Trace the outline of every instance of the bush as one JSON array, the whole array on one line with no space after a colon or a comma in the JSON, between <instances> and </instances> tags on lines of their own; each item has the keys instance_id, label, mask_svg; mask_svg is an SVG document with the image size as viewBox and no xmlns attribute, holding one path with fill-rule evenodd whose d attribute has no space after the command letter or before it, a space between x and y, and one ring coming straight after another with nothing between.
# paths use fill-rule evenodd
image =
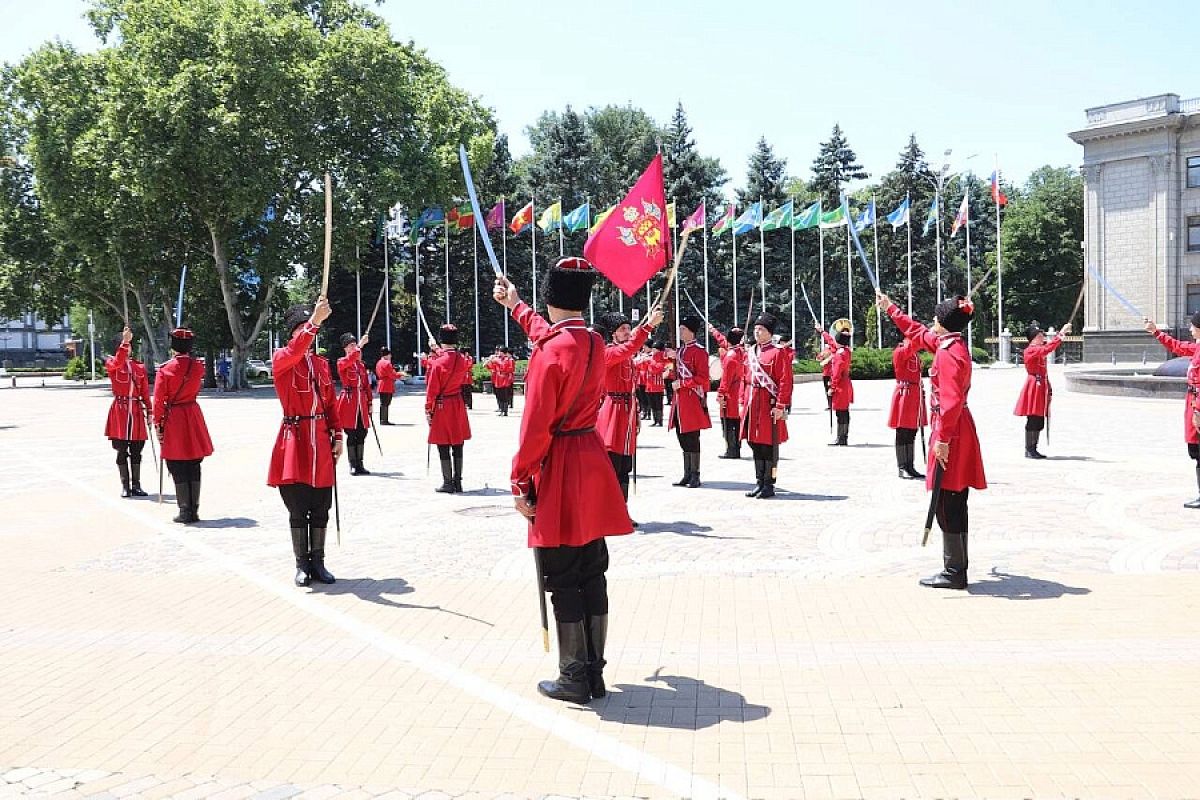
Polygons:
<instances>
[{"instance_id":1,"label":"bush","mask_svg":"<svg viewBox=\"0 0 1200 800\"><path fill-rule=\"evenodd\" d=\"M472 368L472 380L473 390L478 393L483 393L483 380L491 381L491 372L481 363L476 362ZM522 381L528 366L528 360L517 360L515 363L515 380Z\"/></svg>"},{"instance_id":2,"label":"bush","mask_svg":"<svg viewBox=\"0 0 1200 800\"><path fill-rule=\"evenodd\" d=\"M972 358L973 362L981 364L990 364L994 361L989 352L982 348L974 347L972 349Z\"/></svg>"},{"instance_id":3,"label":"bush","mask_svg":"<svg viewBox=\"0 0 1200 800\"><path fill-rule=\"evenodd\" d=\"M69 360L63 372L64 379L71 380L82 380L90 378L91 371L85 358L77 356ZM97 360L96 365L96 371L97 377L106 374L102 363Z\"/></svg>"}]
</instances>

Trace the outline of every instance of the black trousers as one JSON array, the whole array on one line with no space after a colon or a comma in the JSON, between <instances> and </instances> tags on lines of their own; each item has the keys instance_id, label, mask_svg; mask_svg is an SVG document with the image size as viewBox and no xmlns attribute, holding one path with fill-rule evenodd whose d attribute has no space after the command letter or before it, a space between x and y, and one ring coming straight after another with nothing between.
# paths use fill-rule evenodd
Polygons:
<instances>
[{"instance_id":1,"label":"black trousers","mask_svg":"<svg viewBox=\"0 0 1200 800\"><path fill-rule=\"evenodd\" d=\"M895 445L902 445L913 444L915 441L917 429L897 428L895 431Z\"/></svg>"},{"instance_id":2,"label":"black trousers","mask_svg":"<svg viewBox=\"0 0 1200 800\"><path fill-rule=\"evenodd\" d=\"M364 426L346 430L346 443L349 445L362 445L366 442L368 428Z\"/></svg>"},{"instance_id":3,"label":"black trousers","mask_svg":"<svg viewBox=\"0 0 1200 800\"><path fill-rule=\"evenodd\" d=\"M1030 431L1042 431L1045 427L1045 416L1027 416L1026 421L1025 430Z\"/></svg>"},{"instance_id":4,"label":"black trousers","mask_svg":"<svg viewBox=\"0 0 1200 800\"><path fill-rule=\"evenodd\" d=\"M645 417L649 415L650 409L648 395L644 386L638 385L635 394L637 401L639 410L642 417Z\"/></svg>"},{"instance_id":5,"label":"black trousers","mask_svg":"<svg viewBox=\"0 0 1200 800\"><path fill-rule=\"evenodd\" d=\"M654 422L658 424L662 423L664 396L663 392L647 392L647 402Z\"/></svg>"},{"instance_id":6,"label":"black trousers","mask_svg":"<svg viewBox=\"0 0 1200 800\"><path fill-rule=\"evenodd\" d=\"M666 396L668 404L673 404L674 397L675 393L673 385L670 381L664 384L664 389Z\"/></svg>"},{"instance_id":7,"label":"black trousers","mask_svg":"<svg viewBox=\"0 0 1200 800\"><path fill-rule=\"evenodd\" d=\"M776 462L778 455L778 447L768 444L757 444L752 442L748 442L751 450L752 456L755 460L765 460L772 464Z\"/></svg>"},{"instance_id":8,"label":"black trousers","mask_svg":"<svg viewBox=\"0 0 1200 800\"><path fill-rule=\"evenodd\" d=\"M838 424L849 424L850 420L850 414L849 410L837 410L835 413Z\"/></svg>"},{"instance_id":9,"label":"black trousers","mask_svg":"<svg viewBox=\"0 0 1200 800\"><path fill-rule=\"evenodd\" d=\"M201 465L202 459L197 459L193 460L166 460L166 466L175 483L180 483L193 481L197 482L201 481Z\"/></svg>"},{"instance_id":10,"label":"black trousers","mask_svg":"<svg viewBox=\"0 0 1200 800\"><path fill-rule=\"evenodd\" d=\"M145 440L138 441L134 440L115 440L110 440L113 448L116 452L116 464L123 465L127 463L136 464L141 464L143 449L146 443Z\"/></svg>"},{"instance_id":11,"label":"black trousers","mask_svg":"<svg viewBox=\"0 0 1200 800\"><path fill-rule=\"evenodd\" d=\"M549 548L537 548L546 590L550 593L555 619L562 624L582 621L586 617L608 614L609 608L606 574L609 564L609 557L605 538L600 538L580 547L564 546Z\"/></svg>"},{"instance_id":12,"label":"black trousers","mask_svg":"<svg viewBox=\"0 0 1200 800\"><path fill-rule=\"evenodd\" d=\"M514 392L513 387L501 387L494 390L498 404L502 410L512 407L513 396Z\"/></svg>"},{"instance_id":13,"label":"black trousers","mask_svg":"<svg viewBox=\"0 0 1200 800\"><path fill-rule=\"evenodd\" d=\"M282 499L289 513L289 527L294 528L324 528L328 525L329 513L332 502L332 487L317 488L307 484L289 484L278 487Z\"/></svg>"},{"instance_id":14,"label":"black trousers","mask_svg":"<svg viewBox=\"0 0 1200 800\"><path fill-rule=\"evenodd\" d=\"M393 397L393 393L380 392L379 395L381 409L381 413L385 412L390 406Z\"/></svg>"},{"instance_id":15,"label":"black trousers","mask_svg":"<svg viewBox=\"0 0 1200 800\"><path fill-rule=\"evenodd\" d=\"M823 375L822 380L826 396L827 409L829 409L832 401L828 393L831 385L831 376L827 375Z\"/></svg>"},{"instance_id":16,"label":"black trousers","mask_svg":"<svg viewBox=\"0 0 1200 800\"><path fill-rule=\"evenodd\" d=\"M677 436L682 452L697 453L701 453L700 438L700 431L695 431L688 433L679 432L677 428Z\"/></svg>"},{"instance_id":17,"label":"black trousers","mask_svg":"<svg viewBox=\"0 0 1200 800\"><path fill-rule=\"evenodd\" d=\"M608 454L618 481L626 500L628 500L628 488L633 467L633 455L624 455L610 451L609 450Z\"/></svg>"},{"instance_id":18,"label":"black trousers","mask_svg":"<svg viewBox=\"0 0 1200 800\"><path fill-rule=\"evenodd\" d=\"M450 460L453 455L461 458L463 454L463 443L452 445L446 445L440 444L436 445L438 450L439 459L444 460Z\"/></svg>"},{"instance_id":19,"label":"black trousers","mask_svg":"<svg viewBox=\"0 0 1200 800\"><path fill-rule=\"evenodd\" d=\"M936 516L939 527L945 533L968 533L968 501L969 487L959 491L953 491L941 490L936 511Z\"/></svg>"},{"instance_id":20,"label":"black trousers","mask_svg":"<svg viewBox=\"0 0 1200 800\"><path fill-rule=\"evenodd\" d=\"M1197 466L1200 467L1200 445L1196 444L1192 444L1188 443L1187 448L1189 457L1197 461Z\"/></svg>"}]
</instances>

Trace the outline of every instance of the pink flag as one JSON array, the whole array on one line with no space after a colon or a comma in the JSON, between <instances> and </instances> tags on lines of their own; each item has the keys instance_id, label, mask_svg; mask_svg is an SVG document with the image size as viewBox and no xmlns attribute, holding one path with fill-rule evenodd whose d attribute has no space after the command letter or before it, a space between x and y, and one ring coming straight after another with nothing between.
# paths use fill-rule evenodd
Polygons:
<instances>
[{"instance_id":1,"label":"pink flag","mask_svg":"<svg viewBox=\"0 0 1200 800\"><path fill-rule=\"evenodd\" d=\"M701 203L697 208L684 222L683 231L694 230L703 228L705 224L705 203L702 199Z\"/></svg>"},{"instance_id":2,"label":"pink flag","mask_svg":"<svg viewBox=\"0 0 1200 800\"><path fill-rule=\"evenodd\" d=\"M505 203L501 199L489 212L485 220L485 225L488 230L497 230L503 227L506 219L505 212Z\"/></svg>"},{"instance_id":3,"label":"pink flag","mask_svg":"<svg viewBox=\"0 0 1200 800\"><path fill-rule=\"evenodd\" d=\"M954 220L952 228L951 237L955 235L960 228L968 224L969 214L968 194L964 194L959 210Z\"/></svg>"}]
</instances>

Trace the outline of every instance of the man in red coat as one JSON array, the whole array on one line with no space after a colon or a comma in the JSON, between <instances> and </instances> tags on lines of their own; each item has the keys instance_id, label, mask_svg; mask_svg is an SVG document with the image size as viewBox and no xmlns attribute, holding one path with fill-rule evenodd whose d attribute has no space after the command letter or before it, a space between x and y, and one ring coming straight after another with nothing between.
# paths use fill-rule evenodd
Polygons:
<instances>
[{"instance_id":1,"label":"man in red coat","mask_svg":"<svg viewBox=\"0 0 1200 800\"><path fill-rule=\"evenodd\" d=\"M746 382L741 434L749 442L754 460L756 476L756 488L746 493L747 497L766 499L774 497L780 443L787 442L788 434L786 419L791 401L793 382L790 353L771 340L778 320L773 314L763 313L755 321L753 331L755 343L746 350Z\"/></svg>"},{"instance_id":2,"label":"man in red coat","mask_svg":"<svg viewBox=\"0 0 1200 800\"><path fill-rule=\"evenodd\" d=\"M609 559L604 536L630 534L632 524L596 425L606 374L603 339L587 329L581 314L588 304L596 273L583 258L563 258L548 272L543 283L549 323L519 299L515 287L498 277L493 298L509 309L534 344L526 377L526 396L518 451L513 461L512 484L516 509L529 520L529 545L534 548L539 568L553 605L559 652L559 677L538 684L538 692L555 699L580 703L606 695L603 672L609 608L606 577Z\"/></svg>"},{"instance_id":3,"label":"man in red coat","mask_svg":"<svg viewBox=\"0 0 1200 800\"><path fill-rule=\"evenodd\" d=\"M267 484L278 489L288 512L296 569L294 581L297 586L307 586L314 580L328 585L336 580L324 565L324 549L337 460L342 450L342 431L328 360L314 355L313 345L321 325L332 311L328 301L322 296L313 308L300 305L290 307L284 315L283 332L290 339L286 345L277 349L272 358L272 380L282 408L283 418L271 456ZM388 358L385 350L381 360Z\"/></svg>"},{"instance_id":4,"label":"man in red coat","mask_svg":"<svg viewBox=\"0 0 1200 800\"><path fill-rule=\"evenodd\" d=\"M847 446L850 417L849 409L854 399L853 385L850 377L852 357L850 346L852 339L852 329L848 320L839 320L832 324L835 332L832 336L816 322L814 327L822 337L831 351L830 380L827 391L831 407L836 414L837 422L837 435L831 446Z\"/></svg>"},{"instance_id":5,"label":"man in red coat","mask_svg":"<svg viewBox=\"0 0 1200 800\"><path fill-rule=\"evenodd\" d=\"M203 386L204 364L190 355L194 340L193 331L180 327L170 333L170 347L175 355L158 370L154 386L153 417L161 447L161 455L174 481L179 514L172 520L185 525L199 521L198 512L201 484L201 461L214 451L202 412L195 399Z\"/></svg>"},{"instance_id":6,"label":"man in red coat","mask_svg":"<svg viewBox=\"0 0 1200 800\"><path fill-rule=\"evenodd\" d=\"M965 589L967 585L968 551L968 497L970 488L985 489L987 485L974 421L967 404L972 372L971 352L962 334L973 316L974 308L969 299L960 296L944 300L935 307L935 322L929 328L903 314L884 293L876 292L879 309L888 313L903 335L935 354L930 372L932 411L927 487L933 489L941 473L936 513L943 540L944 567L941 573L919 581L922 585L933 588Z\"/></svg>"},{"instance_id":7,"label":"man in red coat","mask_svg":"<svg viewBox=\"0 0 1200 800\"><path fill-rule=\"evenodd\" d=\"M691 488L700 488L700 431L711 427L707 404L707 393L710 387L708 354L696 339L696 334L703 329L703 323L698 316L690 315L680 320L678 331L680 343L675 360L674 400L668 429L674 428L683 453L684 476L673 485Z\"/></svg>"},{"instance_id":8,"label":"man in red coat","mask_svg":"<svg viewBox=\"0 0 1200 800\"><path fill-rule=\"evenodd\" d=\"M651 427L662 427L663 419L665 384L665 374L669 368L670 362L664 351L664 346L663 342L655 341L651 346L651 353L649 357L644 363L644 370L645 388L649 413L648 418L652 420Z\"/></svg>"},{"instance_id":9,"label":"man in red coat","mask_svg":"<svg viewBox=\"0 0 1200 800\"><path fill-rule=\"evenodd\" d=\"M710 324L708 329L718 344L721 367L721 375L717 394L719 410L727 451L717 457L721 459L740 459L741 440L740 431L746 364L746 350L743 346L744 332L742 328L732 327L726 337L716 327Z\"/></svg>"},{"instance_id":10,"label":"man in red coat","mask_svg":"<svg viewBox=\"0 0 1200 800\"><path fill-rule=\"evenodd\" d=\"M396 381L404 376L396 370L391 360L390 349L382 346L379 351L379 356L374 368L377 381L377 389L380 399L380 425L390 426L389 409L394 394Z\"/></svg>"},{"instance_id":11,"label":"man in red coat","mask_svg":"<svg viewBox=\"0 0 1200 800\"><path fill-rule=\"evenodd\" d=\"M1196 462L1196 473L1198 488L1200 488L1200 312L1190 317L1190 332L1193 338L1193 342L1185 342L1174 338L1157 328L1156 324L1148 318L1144 319L1145 330L1153 336L1174 355L1191 357L1187 372L1187 393L1185 409L1185 440L1189 456ZM1185 503L1184 507L1192 509L1200 508L1200 496L1195 500Z\"/></svg>"},{"instance_id":12,"label":"man in red coat","mask_svg":"<svg viewBox=\"0 0 1200 800\"><path fill-rule=\"evenodd\" d=\"M605 393L599 413L597 428L605 445L624 498L628 502L628 493L639 426L634 406L634 391L635 371L633 365L633 358L663 319L663 311L656 306L636 328L632 330L630 320L621 312L610 312L600 315L593 328L604 337L611 339L604 352L605 378Z\"/></svg>"},{"instance_id":13,"label":"man in red coat","mask_svg":"<svg viewBox=\"0 0 1200 800\"><path fill-rule=\"evenodd\" d=\"M919 353L922 348L920 343L910 338L906 338L893 350L892 359L896 383L891 402L888 425L895 430L895 451L899 478L905 479L924 479L925 475L915 471L915 440L918 429L925 426L926 418Z\"/></svg>"},{"instance_id":14,"label":"man in red coat","mask_svg":"<svg viewBox=\"0 0 1200 800\"><path fill-rule=\"evenodd\" d=\"M1063 326L1053 339L1047 342L1045 334L1035 322L1027 326L1026 333L1028 344L1023 354L1023 360L1028 375L1014 410L1014 415L1026 417L1025 436L1025 458L1042 459L1046 457L1037 450L1041 431L1045 428L1046 420L1049 416L1052 391L1048 377L1047 360L1062 344L1065 336L1070 334L1071 327L1069 323Z\"/></svg>"},{"instance_id":15,"label":"man in red coat","mask_svg":"<svg viewBox=\"0 0 1200 800\"><path fill-rule=\"evenodd\" d=\"M122 332L115 354L105 360L105 368L109 377L113 399L106 422L105 434L117 454L116 459L122 486L121 497L147 497L140 483L142 453L148 437L148 423L151 412L151 398L144 364L131 356L132 331L126 326Z\"/></svg>"},{"instance_id":16,"label":"man in red coat","mask_svg":"<svg viewBox=\"0 0 1200 800\"><path fill-rule=\"evenodd\" d=\"M434 491L441 493L458 493L463 491L462 480L464 454L463 447L465 441L471 437L463 387L471 382L471 366L468 358L457 350L459 332L456 326L447 323L439 329L440 346L429 361L426 382L425 412L429 426L428 443L437 445L444 483Z\"/></svg>"},{"instance_id":17,"label":"man in red coat","mask_svg":"<svg viewBox=\"0 0 1200 800\"><path fill-rule=\"evenodd\" d=\"M499 416L508 416L508 412L512 405L515 376L515 361L511 355L510 347L497 346L495 354L486 361L485 365L491 374L494 392L497 400Z\"/></svg>"},{"instance_id":18,"label":"man in red coat","mask_svg":"<svg viewBox=\"0 0 1200 800\"><path fill-rule=\"evenodd\" d=\"M345 355L336 362L342 388L337 400L337 410L342 428L346 433L346 446L352 476L370 475L364 465L365 443L371 420L372 391L370 386L368 370L363 361L362 349L368 341L366 333L357 341L352 333L344 333L340 339Z\"/></svg>"}]
</instances>

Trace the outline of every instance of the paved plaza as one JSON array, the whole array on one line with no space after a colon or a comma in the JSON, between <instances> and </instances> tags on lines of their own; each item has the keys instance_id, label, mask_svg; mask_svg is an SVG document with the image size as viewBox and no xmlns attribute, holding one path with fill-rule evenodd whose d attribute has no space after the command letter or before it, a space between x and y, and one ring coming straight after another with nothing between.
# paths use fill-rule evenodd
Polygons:
<instances>
[{"instance_id":1,"label":"paved plaza","mask_svg":"<svg viewBox=\"0 0 1200 800\"><path fill-rule=\"evenodd\" d=\"M674 435L644 428L632 513L641 530L611 541L608 697L580 707L541 698L534 683L556 673L555 655L542 652L532 558L506 488L520 417L498 418L491 396L476 396L462 495L440 496L436 454L427 473L421 397L411 388L393 404L394 427L379 429L383 457L368 439L367 478L340 472L341 540L326 557L337 584L295 589L286 514L264 478L280 412L271 390L201 396L217 453L205 462L199 526L174 526L172 501L122 500L112 452L102 434L109 399L105 384L0 389L0 542L8 577L0 589L0 796L201 797L1189 798L1200 794L1200 513L1181 508L1197 491L1182 437L1182 401L1112 398L1067 392L1061 367L1053 367L1055 410L1045 462L1023 459L1023 420L1010 415L1025 371L979 369L971 397L991 488L971 495L970 591L923 590L915 581L940 567L940 535L919 547L928 495L920 484L896 479L891 431L884 427L891 382L857 382L849 448L831 448L820 383L798 385L774 501L749 501L753 462L719 461L720 431L705 434L701 490L674 488L682 467Z\"/></svg>"}]
</instances>

